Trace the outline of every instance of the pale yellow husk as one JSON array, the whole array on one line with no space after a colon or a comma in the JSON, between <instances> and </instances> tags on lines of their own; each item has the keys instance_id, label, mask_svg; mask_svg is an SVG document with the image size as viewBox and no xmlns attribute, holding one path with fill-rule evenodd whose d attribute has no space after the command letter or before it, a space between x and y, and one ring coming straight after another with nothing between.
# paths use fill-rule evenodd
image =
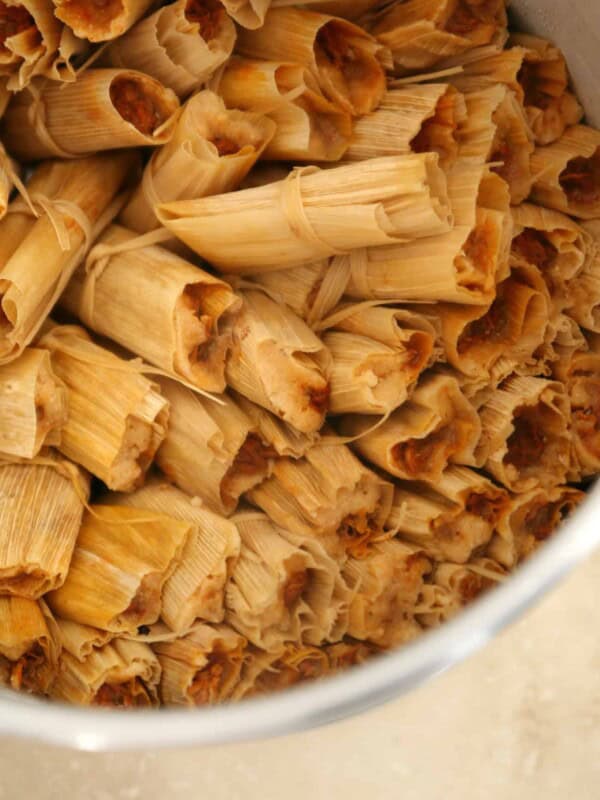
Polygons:
<instances>
[{"instance_id":1,"label":"pale yellow husk","mask_svg":"<svg viewBox=\"0 0 600 800\"><path fill-rule=\"evenodd\" d=\"M67 651L63 651L60 662L60 670L50 692L51 697L78 705L116 707L158 707L158 688L161 672L159 661L150 647L142 643L116 638L99 648L94 648L84 660L80 660Z\"/></svg>"},{"instance_id":2,"label":"pale yellow husk","mask_svg":"<svg viewBox=\"0 0 600 800\"><path fill-rule=\"evenodd\" d=\"M91 507L84 517L67 578L62 587L46 596L51 607L60 617L93 627L116 632L132 631L140 626L154 624L161 614L163 587L181 561L183 553L194 525L143 509L99 505Z\"/></svg>"},{"instance_id":3,"label":"pale yellow husk","mask_svg":"<svg viewBox=\"0 0 600 800\"><path fill-rule=\"evenodd\" d=\"M234 58L229 61L220 78L217 91L229 107L264 113L276 124L276 133L262 154L266 159L290 161L338 161L347 149L352 133L352 119L349 115L323 96L315 79L305 66L291 63Z\"/></svg>"},{"instance_id":4,"label":"pale yellow husk","mask_svg":"<svg viewBox=\"0 0 600 800\"><path fill-rule=\"evenodd\" d=\"M122 0L117 4L98 6L89 0L53 0L56 7L55 16L73 30L76 36L94 43L107 41L117 38L127 31L139 18L143 16L152 4L152 0Z\"/></svg>"},{"instance_id":5,"label":"pale yellow husk","mask_svg":"<svg viewBox=\"0 0 600 800\"><path fill-rule=\"evenodd\" d=\"M384 525L389 513L392 497L392 486L362 465L345 445L334 443L316 445L300 460L280 459L274 464L272 476L246 494L248 499L268 514L274 522L282 528L300 535L319 539L333 557L344 559L346 552L364 553L369 542L384 534Z\"/></svg>"},{"instance_id":6,"label":"pale yellow husk","mask_svg":"<svg viewBox=\"0 0 600 800\"><path fill-rule=\"evenodd\" d=\"M53 371L49 352L31 347L26 349L18 359L0 367L0 458L6 455L32 459L43 446L59 445L61 437L61 430L67 420L68 410L67 390Z\"/></svg>"},{"instance_id":7,"label":"pale yellow husk","mask_svg":"<svg viewBox=\"0 0 600 800\"><path fill-rule=\"evenodd\" d=\"M134 69L150 75L172 90L182 99L201 88L211 76L230 56L234 48L236 37L235 25L221 6L215 10L210 2L205 9L213 25L207 38L204 32L202 24L187 17L186 8L189 0L177 0L171 4L163 7L139 22L124 35L115 40L102 55L102 63L114 67ZM201 1L195 0L195 6L204 7Z\"/></svg>"},{"instance_id":8,"label":"pale yellow husk","mask_svg":"<svg viewBox=\"0 0 600 800\"><path fill-rule=\"evenodd\" d=\"M84 329L76 326L55 326L39 340L40 347L46 348L51 352L53 369L68 390L68 418L62 429L59 447L62 453L101 479L110 489L130 491L141 484L158 448L165 437L169 410L168 402L160 393L158 385L147 379L140 371L139 366L120 358L104 348L94 344Z\"/></svg>"},{"instance_id":9,"label":"pale yellow husk","mask_svg":"<svg viewBox=\"0 0 600 800\"><path fill-rule=\"evenodd\" d=\"M600 186L597 175L597 165L600 160L600 131L584 125L576 125L567 129L561 138L549 146L536 148L531 160L531 167L534 179L531 197L534 202L582 219L593 219L600 216ZM580 174L581 166L576 160L583 159L586 167L592 170L590 181L590 191L581 192L578 180L569 185L568 178Z\"/></svg>"},{"instance_id":10,"label":"pale yellow husk","mask_svg":"<svg viewBox=\"0 0 600 800\"><path fill-rule=\"evenodd\" d=\"M585 258L581 271L567 276L568 280L565 286L567 314L573 318L580 326L595 333L600 333L600 221L595 220L583 224L583 228L588 237L586 241Z\"/></svg>"},{"instance_id":11,"label":"pale yellow husk","mask_svg":"<svg viewBox=\"0 0 600 800\"><path fill-rule=\"evenodd\" d=\"M253 423L260 438L265 445L273 449L277 456L288 456L294 458L301 458L311 446L317 443L319 436L319 432L302 433L265 409L257 405L243 396L233 392L232 394L237 404Z\"/></svg>"},{"instance_id":12,"label":"pale yellow husk","mask_svg":"<svg viewBox=\"0 0 600 800\"><path fill-rule=\"evenodd\" d=\"M139 146L154 146L166 143L171 136L179 105L176 95L153 78L132 70L106 69L87 69L72 83L43 82L30 86L15 96L3 117L3 140L9 150L18 158L28 161L54 157L71 158L100 151ZM150 134L143 132L121 115L111 95L121 85L134 84L144 99L152 103L159 121Z\"/></svg>"},{"instance_id":13,"label":"pale yellow husk","mask_svg":"<svg viewBox=\"0 0 600 800\"><path fill-rule=\"evenodd\" d=\"M450 466L432 488L422 483L403 482L396 486L392 508L387 523L388 528L397 531L399 536L416 544L435 560L449 560L459 563L467 562L473 552L487 543L491 538L501 518L508 512L510 501L508 494L482 475L464 467Z\"/></svg>"},{"instance_id":14,"label":"pale yellow husk","mask_svg":"<svg viewBox=\"0 0 600 800\"><path fill-rule=\"evenodd\" d=\"M169 642L156 644L153 648L158 657L162 669L160 692L162 702L167 705L179 705L190 706L214 704L229 699L238 683L243 663L246 657L246 639L225 625L213 626L203 625L184 638Z\"/></svg>"},{"instance_id":15,"label":"pale yellow husk","mask_svg":"<svg viewBox=\"0 0 600 800\"><path fill-rule=\"evenodd\" d=\"M406 154L412 152L437 152L442 166L447 169L454 163L459 154L458 128L466 119L466 107L463 96L451 86L433 83L388 90L377 110L359 119L354 126L351 144L344 156L344 160L362 160L375 157Z\"/></svg>"},{"instance_id":16,"label":"pale yellow husk","mask_svg":"<svg viewBox=\"0 0 600 800\"><path fill-rule=\"evenodd\" d=\"M94 156L74 162L47 162L39 166L28 183L29 195L38 205L40 217L35 218L20 199L13 202L5 219L0 222L0 364L16 358L35 336L66 284L92 244L92 240L111 220L117 210L112 202L137 160L134 153L125 152L110 156Z\"/></svg>"},{"instance_id":17,"label":"pale yellow husk","mask_svg":"<svg viewBox=\"0 0 600 800\"><path fill-rule=\"evenodd\" d=\"M162 204L156 212L164 225L193 250L223 271L246 274L279 269L350 251L354 248L385 244L437 234L448 230L449 216L445 176L439 167L437 153L378 158L324 170L309 167L294 170L287 179L260 187L196 200Z\"/></svg>"},{"instance_id":18,"label":"pale yellow husk","mask_svg":"<svg viewBox=\"0 0 600 800\"><path fill-rule=\"evenodd\" d=\"M63 651L67 651L79 661L83 662L92 654L94 650L101 648L115 638L116 634L109 631L102 630L57 617L55 620L60 633L60 638L62 645Z\"/></svg>"},{"instance_id":19,"label":"pale yellow husk","mask_svg":"<svg viewBox=\"0 0 600 800\"><path fill-rule=\"evenodd\" d=\"M475 466L474 451L481 435L481 424L476 411L462 392L457 381L448 375L432 374L425 376L411 395L410 399L393 412L389 418L374 429L370 417L358 415L351 415L341 420L340 433L357 438L352 447L358 454L391 475L407 480L425 480L435 485L449 463Z\"/></svg>"},{"instance_id":20,"label":"pale yellow husk","mask_svg":"<svg viewBox=\"0 0 600 800\"><path fill-rule=\"evenodd\" d=\"M14 187L14 181L19 179L20 168L15 161L10 158L5 150L4 146L0 141L0 220L6 215L9 203L9 199Z\"/></svg>"},{"instance_id":21,"label":"pale yellow husk","mask_svg":"<svg viewBox=\"0 0 600 800\"><path fill-rule=\"evenodd\" d=\"M501 388L493 393L480 411L482 426L482 435L476 455L478 464L483 467L498 481L512 491L522 493L539 487L548 488L564 483L569 466L570 442L568 427L570 416L569 400L561 383L531 377L513 377L502 384Z\"/></svg>"},{"instance_id":22,"label":"pale yellow husk","mask_svg":"<svg viewBox=\"0 0 600 800\"><path fill-rule=\"evenodd\" d=\"M538 362L536 375L551 376L561 363L567 363L576 353L588 351L589 347L583 332L576 321L562 312L550 318L544 342L535 355ZM588 337L595 335L588 332Z\"/></svg>"},{"instance_id":23,"label":"pale yellow husk","mask_svg":"<svg viewBox=\"0 0 600 800\"><path fill-rule=\"evenodd\" d=\"M356 116L361 116L377 107L385 91L385 72L379 60L382 48L366 31L342 19L299 8L280 8L271 10L267 15L261 28L253 31L239 31L237 49L240 54L252 58L297 63L307 67L316 78L324 95L343 110Z\"/></svg>"},{"instance_id":24,"label":"pale yellow husk","mask_svg":"<svg viewBox=\"0 0 600 800\"><path fill-rule=\"evenodd\" d=\"M170 141L156 152L146 166L142 180L132 195L120 218L124 225L140 233L161 227L154 213L156 204L182 200L190 200L210 195L229 192L237 188L260 156L275 133L275 123L260 114L226 109L222 100L211 91L203 91L191 98L183 107ZM233 152L220 155L218 148L219 140L232 143L237 149Z\"/></svg>"},{"instance_id":25,"label":"pale yellow husk","mask_svg":"<svg viewBox=\"0 0 600 800\"><path fill-rule=\"evenodd\" d=\"M254 29L261 27L264 22L265 16L271 4L271 0L223 0L223 4L228 13L235 21L239 25L245 28Z\"/></svg>"},{"instance_id":26,"label":"pale yellow husk","mask_svg":"<svg viewBox=\"0 0 600 800\"><path fill-rule=\"evenodd\" d=\"M60 649L60 637L55 624L43 601L38 602L21 597L9 597L1 596L0 601L0 684L7 687L34 694L46 694L57 674Z\"/></svg>"},{"instance_id":27,"label":"pale yellow husk","mask_svg":"<svg viewBox=\"0 0 600 800\"><path fill-rule=\"evenodd\" d=\"M241 307L241 302L229 285L160 246L136 246L136 234L120 226L112 225L99 239L86 265L76 271L60 300L60 305L97 333L106 336L160 368L206 391L222 392L225 388L225 361L232 342L232 325Z\"/></svg>"},{"instance_id":28,"label":"pale yellow husk","mask_svg":"<svg viewBox=\"0 0 600 800\"><path fill-rule=\"evenodd\" d=\"M222 395L219 403L205 399L173 381L160 379L162 390L170 405L170 419L166 437L156 456L156 462L166 476L189 495L198 497L217 513L228 515L234 511L242 494L269 475L275 454L259 434L258 428L230 396Z\"/></svg>"},{"instance_id":29,"label":"pale yellow husk","mask_svg":"<svg viewBox=\"0 0 600 800\"><path fill-rule=\"evenodd\" d=\"M253 648L248 650L239 684L236 688L232 699L236 700L247 697L251 697L288 688L307 681L320 678L330 672L329 660L325 648L299 644L288 643L266 652Z\"/></svg>"},{"instance_id":30,"label":"pale yellow husk","mask_svg":"<svg viewBox=\"0 0 600 800\"><path fill-rule=\"evenodd\" d=\"M77 468L49 453L31 462L17 459L14 463L0 459L0 592L34 599L62 585L66 579L89 491L89 481Z\"/></svg>"},{"instance_id":31,"label":"pale yellow husk","mask_svg":"<svg viewBox=\"0 0 600 800\"><path fill-rule=\"evenodd\" d=\"M328 352L319 338L287 306L277 303L260 291L246 291L241 293L244 301L243 309L234 326L234 344L226 369L227 382L237 392L276 415L302 433L311 434L321 429L328 406L330 359Z\"/></svg>"},{"instance_id":32,"label":"pale yellow husk","mask_svg":"<svg viewBox=\"0 0 600 800\"><path fill-rule=\"evenodd\" d=\"M182 553L180 561L163 587L161 617L171 629L181 634L192 627L197 620L216 623L223 621L225 612L224 601L225 585L235 567L240 551L240 537L235 525L230 521L212 512L178 489L154 478L145 486L132 494L110 495L110 501L120 505L157 512L169 517L189 523L193 526Z\"/></svg>"},{"instance_id":33,"label":"pale yellow husk","mask_svg":"<svg viewBox=\"0 0 600 800\"><path fill-rule=\"evenodd\" d=\"M584 493L572 487L562 486L549 489L538 488L520 495L513 495L510 513L501 520L496 534L487 549L489 555L508 569L514 568L518 563L533 553L558 529L563 521L585 498Z\"/></svg>"}]
</instances>

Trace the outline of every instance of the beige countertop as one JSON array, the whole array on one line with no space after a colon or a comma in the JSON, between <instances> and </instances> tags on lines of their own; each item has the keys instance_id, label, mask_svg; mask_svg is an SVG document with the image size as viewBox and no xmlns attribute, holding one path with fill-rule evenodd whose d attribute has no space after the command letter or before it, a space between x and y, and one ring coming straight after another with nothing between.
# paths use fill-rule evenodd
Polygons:
<instances>
[{"instance_id":1,"label":"beige countertop","mask_svg":"<svg viewBox=\"0 0 600 800\"><path fill-rule=\"evenodd\" d=\"M474 657L410 695L364 715L321 729L274 740L205 749L97 755L58 750L22 741L3 739L0 748L0 800L116 800L200 798L207 800L338 800L377 800L398 797L404 800L467 800L484 797L488 800L570 800L599 800L600 789L600 554L580 568L539 606Z\"/></svg>"}]
</instances>

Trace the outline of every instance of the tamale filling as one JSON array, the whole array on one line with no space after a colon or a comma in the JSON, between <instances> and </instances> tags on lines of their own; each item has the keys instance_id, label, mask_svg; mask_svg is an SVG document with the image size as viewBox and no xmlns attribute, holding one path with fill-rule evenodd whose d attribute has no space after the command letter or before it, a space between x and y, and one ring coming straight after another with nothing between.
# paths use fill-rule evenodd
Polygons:
<instances>
[{"instance_id":1,"label":"tamale filling","mask_svg":"<svg viewBox=\"0 0 600 800\"><path fill-rule=\"evenodd\" d=\"M413 152L418 153L434 152L438 153L442 161L456 157L458 150L458 144L455 136L458 124L455 100L451 92L447 92L438 102L433 116L424 121L418 134L412 139L410 146Z\"/></svg>"},{"instance_id":2,"label":"tamale filling","mask_svg":"<svg viewBox=\"0 0 600 800\"><path fill-rule=\"evenodd\" d=\"M540 464L548 443L548 437L545 429L541 423L539 406L523 408L517 411L513 419L514 430L507 441L507 454L504 459L505 463L513 466L520 471L530 468L537 468Z\"/></svg>"},{"instance_id":3,"label":"tamale filling","mask_svg":"<svg viewBox=\"0 0 600 800\"><path fill-rule=\"evenodd\" d=\"M144 683L138 676L122 683L114 683L108 682L102 685L96 693L93 701L93 705L108 707L119 707L123 708L142 707L148 707L152 705L152 701Z\"/></svg>"},{"instance_id":4,"label":"tamale filling","mask_svg":"<svg viewBox=\"0 0 600 800\"><path fill-rule=\"evenodd\" d=\"M199 25L199 33L205 41L209 41L215 38L219 33L225 14L225 10L222 4L219 0L188 0L185 9L185 16L188 21Z\"/></svg>"},{"instance_id":5,"label":"tamale filling","mask_svg":"<svg viewBox=\"0 0 600 800\"><path fill-rule=\"evenodd\" d=\"M499 7L499 0L458 0L454 10L444 26L446 32L460 37L476 39L481 44L489 42L493 37L496 31L497 23L496 19Z\"/></svg>"},{"instance_id":6,"label":"tamale filling","mask_svg":"<svg viewBox=\"0 0 600 800\"><path fill-rule=\"evenodd\" d=\"M600 202L600 147L590 158L578 157L571 159L561 174L559 179L560 185L569 202L582 205Z\"/></svg>"},{"instance_id":7,"label":"tamale filling","mask_svg":"<svg viewBox=\"0 0 600 800\"><path fill-rule=\"evenodd\" d=\"M0 47L6 49L5 44L6 40L23 32L35 26L35 22L32 16L24 7L19 5L13 6L8 6L0 2Z\"/></svg>"},{"instance_id":8,"label":"tamale filling","mask_svg":"<svg viewBox=\"0 0 600 800\"><path fill-rule=\"evenodd\" d=\"M524 105L538 108L544 111L557 104L567 85L566 79L559 81L555 79L551 81L544 73L549 65L545 62L536 63L525 60L518 74L517 79L524 92Z\"/></svg>"},{"instance_id":9,"label":"tamale filling","mask_svg":"<svg viewBox=\"0 0 600 800\"><path fill-rule=\"evenodd\" d=\"M77 28L82 26L96 28L104 31L110 28L110 24L124 12L123 0L69 0L59 7L61 14L68 22L71 27Z\"/></svg>"},{"instance_id":10,"label":"tamale filling","mask_svg":"<svg viewBox=\"0 0 600 800\"><path fill-rule=\"evenodd\" d=\"M531 228L527 228L513 240L512 247L515 253L521 256L529 263L536 266L543 271L550 269L554 264L558 255L558 251L543 232Z\"/></svg>"},{"instance_id":11,"label":"tamale filling","mask_svg":"<svg viewBox=\"0 0 600 800\"><path fill-rule=\"evenodd\" d=\"M149 136L166 121L168 115L154 92L137 79L123 76L115 78L110 87L110 97L114 107L123 119L131 124L142 134Z\"/></svg>"},{"instance_id":12,"label":"tamale filling","mask_svg":"<svg viewBox=\"0 0 600 800\"><path fill-rule=\"evenodd\" d=\"M48 686L50 675L49 667L46 656L40 644L36 643L33 647L14 663L11 668L10 675L10 684L13 689L34 693L46 690Z\"/></svg>"},{"instance_id":13,"label":"tamale filling","mask_svg":"<svg viewBox=\"0 0 600 800\"><path fill-rule=\"evenodd\" d=\"M225 653L215 652L208 655L208 664L196 673L188 689L188 695L195 705L205 705L217 702L226 673L226 657Z\"/></svg>"},{"instance_id":14,"label":"tamale filling","mask_svg":"<svg viewBox=\"0 0 600 800\"><path fill-rule=\"evenodd\" d=\"M486 314L480 318L468 324L459 338L457 344L457 351L461 356L474 347L484 344L495 344L506 340L509 329L510 318L505 295L504 284L500 284L496 299Z\"/></svg>"},{"instance_id":15,"label":"tamale filling","mask_svg":"<svg viewBox=\"0 0 600 800\"><path fill-rule=\"evenodd\" d=\"M451 454L455 452L459 438L454 424L450 426L446 426L435 432L420 439L412 439L406 442L399 443L392 448L392 457L395 463L411 477L422 475L436 469L437 465L443 464Z\"/></svg>"},{"instance_id":16,"label":"tamale filling","mask_svg":"<svg viewBox=\"0 0 600 800\"><path fill-rule=\"evenodd\" d=\"M307 570L298 570L289 576L283 588L283 601L286 608L291 609L296 602L305 590L308 584L309 576Z\"/></svg>"}]
</instances>

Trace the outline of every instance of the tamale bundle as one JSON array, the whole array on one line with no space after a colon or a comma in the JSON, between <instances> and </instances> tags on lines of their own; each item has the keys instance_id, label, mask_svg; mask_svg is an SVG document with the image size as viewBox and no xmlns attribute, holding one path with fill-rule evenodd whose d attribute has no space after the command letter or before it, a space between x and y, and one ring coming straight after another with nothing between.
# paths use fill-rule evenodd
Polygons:
<instances>
[{"instance_id":1,"label":"tamale bundle","mask_svg":"<svg viewBox=\"0 0 600 800\"><path fill-rule=\"evenodd\" d=\"M227 12L235 21L239 25L245 28L251 29L255 29L263 25L266 14L271 4L271 0L223 0L223 4Z\"/></svg>"},{"instance_id":2,"label":"tamale bundle","mask_svg":"<svg viewBox=\"0 0 600 800\"><path fill-rule=\"evenodd\" d=\"M9 597L1 596L0 601L0 685L33 694L43 695L47 693L58 672L58 659L60 648L60 639L55 625L44 603L21 597Z\"/></svg>"},{"instance_id":3,"label":"tamale bundle","mask_svg":"<svg viewBox=\"0 0 600 800\"><path fill-rule=\"evenodd\" d=\"M161 666L160 696L164 704L195 706L214 704L230 698L239 680L242 665L246 657L246 640L226 625L215 626L201 625L185 637L174 641L155 644L153 648Z\"/></svg>"},{"instance_id":4,"label":"tamale bundle","mask_svg":"<svg viewBox=\"0 0 600 800\"><path fill-rule=\"evenodd\" d=\"M26 348L19 358L0 367L0 459L9 456L33 459L42 447L60 444L62 428L66 422L68 413L67 405L68 397L67 389L53 371L49 353L41 348Z\"/></svg>"},{"instance_id":5,"label":"tamale bundle","mask_svg":"<svg viewBox=\"0 0 600 800\"><path fill-rule=\"evenodd\" d=\"M241 307L241 302L229 285L160 246L137 246L134 232L113 224L99 239L86 264L76 271L60 300L60 305L97 333L109 337L149 362L203 390L221 392L225 389L225 361L232 342L232 325Z\"/></svg>"},{"instance_id":6,"label":"tamale bundle","mask_svg":"<svg viewBox=\"0 0 600 800\"><path fill-rule=\"evenodd\" d=\"M270 457L287 456L294 458L301 458L319 439L319 432L302 433L270 412L232 390L231 395L237 404L255 426L257 434L264 445L272 450Z\"/></svg>"},{"instance_id":7,"label":"tamale bundle","mask_svg":"<svg viewBox=\"0 0 600 800\"><path fill-rule=\"evenodd\" d=\"M6 216L0 223L0 364L15 359L32 340L92 243L92 239L109 223L118 210L113 201L136 163L135 154L126 151L112 156L98 155L72 162L53 161L42 164L36 169L28 183L29 198L34 204L35 213L20 200L13 201Z\"/></svg>"},{"instance_id":8,"label":"tamale bundle","mask_svg":"<svg viewBox=\"0 0 600 800\"><path fill-rule=\"evenodd\" d=\"M583 224L583 229L587 235L584 264L581 270L567 275L568 280L565 287L567 314L575 320L582 328L595 333L600 333L600 223L597 219Z\"/></svg>"},{"instance_id":9,"label":"tamale bundle","mask_svg":"<svg viewBox=\"0 0 600 800\"><path fill-rule=\"evenodd\" d=\"M7 212L9 203L9 199L15 184L15 180L19 182L19 168L15 161L9 157L2 143L0 143L0 219L4 218Z\"/></svg>"},{"instance_id":10,"label":"tamale bundle","mask_svg":"<svg viewBox=\"0 0 600 800\"><path fill-rule=\"evenodd\" d=\"M68 417L62 429L59 447L62 453L101 479L110 489L129 491L141 484L158 448L165 437L169 408L167 400L161 395L158 386L146 378L137 366L120 358L109 351L95 344L84 330L76 326L55 326L39 340L39 345L51 352L53 369L68 390Z\"/></svg>"},{"instance_id":11,"label":"tamale bundle","mask_svg":"<svg viewBox=\"0 0 600 800\"><path fill-rule=\"evenodd\" d=\"M153 0L123 0L104 3L100 6L92 0L54 0L56 17L72 29L77 36L95 43L111 40L121 35L131 27L151 6Z\"/></svg>"},{"instance_id":12,"label":"tamale bundle","mask_svg":"<svg viewBox=\"0 0 600 800\"><path fill-rule=\"evenodd\" d=\"M287 179L260 187L195 200L161 204L156 211L164 226L201 256L224 272L250 274L305 263L371 245L381 245L408 238L412 239L440 233L448 229L448 211L445 176L439 167L436 153L374 159L324 170L308 167L292 171Z\"/></svg>"},{"instance_id":13,"label":"tamale bundle","mask_svg":"<svg viewBox=\"0 0 600 800\"><path fill-rule=\"evenodd\" d=\"M157 81L141 72L115 69L88 69L74 83L60 84L51 81L33 84L14 96L2 120L2 138L10 152L25 162L45 158L71 158L100 151L136 146L157 146L169 141L179 106L176 95Z\"/></svg>"},{"instance_id":14,"label":"tamale bundle","mask_svg":"<svg viewBox=\"0 0 600 800\"><path fill-rule=\"evenodd\" d=\"M124 35L113 41L103 54L102 63L108 66L138 70L151 76L173 90L180 98L184 98L201 87L232 53L236 37L235 26L219 0L177 0L172 4L162 7L139 22Z\"/></svg>"},{"instance_id":15,"label":"tamale bundle","mask_svg":"<svg viewBox=\"0 0 600 800\"><path fill-rule=\"evenodd\" d=\"M304 0L301 6L317 11L351 20L359 19L369 11L381 4L381 0ZM295 0L272 0L271 4L273 8L286 7L296 5Z\"/></svg>"},{"instance_id":16,"label":"tamale bundle","mask_svg":"<svg viewBox=\"0 0 600 800\"><path fill-rule=\"evenodd\" d=\"M234 691L233 698L238 699L260 695L269 692L277 691L297 685L309 680L315 680L329 673L329 661L324 648L289 643L265 652L255 648L248 648L239 682Z\"/></svg>"},{"instance_id":17,"label":"tamale bundle","mask_svg":"<svg viewBox=\"0 0 600 800\"><path fill-rule=\"evenodd\" d=\"M0 593L36 599L65 582L89 493L89 480L75 466L49 453L31 461L0 458Z\"/></svg>"},{"instance_id":18,"label":"tamale bundle","mask_svg":"<svg viewBox=\"0 0 600 800\"><path fill-rule=\"evenodd\" d=\"M85 661L93 652L117 637L116 633L102 630L67 620L55 616L54 620L59 631L62 650L69 653L81 662Z\"/></svg>"},{"instance_id":19,"label":"tamale bundle","mask_svg":"<svg viewBox=\"0 0 600 800\"><path fill-rule=\"evenodd\" d=\"M260 156L275 133L275 123L260 114L225 109L222 99L208 90L191 97L183 107L168 143L156 151L145 168L143 177L121 214L120 218L124 225L141 233L160 227L154 207L163 202L192 199L231 191L237 188Z\"/></svg>"}]
</instances>

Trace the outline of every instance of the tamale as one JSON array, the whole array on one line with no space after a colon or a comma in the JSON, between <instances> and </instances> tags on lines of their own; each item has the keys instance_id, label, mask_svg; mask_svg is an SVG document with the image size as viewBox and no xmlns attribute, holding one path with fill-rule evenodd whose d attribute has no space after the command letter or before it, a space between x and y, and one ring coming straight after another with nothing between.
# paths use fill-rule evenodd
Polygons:
<instances>
[{"instance_id":1,"label":"tamale","mask_svg":"<svg viewBox=\"0 0 600 800\"><path fill-rule=\"evenodd\" d=\"M597 219L583 224L583 229L586 235L585 244L585 257L582 269L574 274L566 274L565 298L566 312L572 318L582 327L595 333L600 333L600 223Z\"/></svg>"},{"instance_id":2,"label":"tamale","mask_svg":"<svg viewBox=\"0 0 600 800\"><path fill-rule=\"evenodd\" d=\"M110 489L129 491L141 484L158 448L165 437L169 406L167 400L160 394L158 386L146 378L137 367L94 343L82 328L75 326L55 326L39 340L39 346L51 351L53 370L68 389L68 417L63 427L59 447L62 453L102 480Z\"/></svg>"},{"instance_id":3,"label":"tamale","mask_svg":"<svg viewBox=\"0 0 600 800\"><path fill-rule=\"evenodd\" d=\"M363 663L372 656L380 652L380 649L372 643L353 640L348 637L342 641L326 646L323 649L328 658L330 671L334 673L340 671L350 668L352 666Z\"/></svg>"},{"instance_id":4,"label":"tamale","mask_svg":"<svg viewBox=\"0 0 600 800\"><path fill-rule=\"evenodd\" d=\"M43 601L38 602L21 597L2 597L0 599L0 684L10 688L34 694L46 695L57 674L60 640L55 626Z\"/></svg>"},{"instance_id":5,"label":"tamale","mask_svg":"<svg viewBox=\"0 0 600 800\"><path fill-rule=\"evenodd\" d=\"M264 22L265 16L270 6L272 0L223 0L223 4L227 12L235 21L239 25L245 28L254 29L262 26Z\"/></svg>"},{"instance_id":6,"label":"tamale","mask_svg":"<svg viewBox=\"0 0 600 800\"><path fill-rule=\"evenodd\" d=\"M194 526L147 510L117 506L97 505L86 511L65 584L47 595L48 603L54 612L65 619L109 631L126 632L156 622L161 614L163 588L180 562L188 539Z\"/></svg>"},{"instance_id":7,"label":"tamale","mask_svg":"<svg viewBox=\"0 0 600 800\"><path fill-rule=\"evenodd\" d=\"M115 39L129 29L139 18L143 16L152 4L152 0L113 0L100 4L94 0L53 0L56 7L55 16L71 28L77 36L95 43Z\"/></svg>"},{"instance_id":8,"label":"tamale","mask_svg":"<svg viewBox=\"0 0 600 800\"><path fill-rule=\"evenodd\" d=\"M317 11L351 20L360 19L367 12L381 4L381 0L303 0L302 6ZM297 5L296 0L272 0L272 7L275 8Z\"/></svg>"},{"instance_id":9,"label":"tamale","mask_svg":"<svg viewBox=\"0 0 600 800\"><path fill-rule=\"evenodd\" d=\"M319 432L302 433L295 428L236 392L230 392L236 403L252 422L256 429L258 435L264 445L272 450L271 457L284 456L299 458L303 456L309 448L319 440Z\"/></svg>"},{"instance_id":10,"label":"tamale","mask_svg":"<svg viewBox=\"0 0 600 800\"><path fill-rule=\"evenodd\" d=\"M255 648L248 649L239 683L234 691L233 698L237 700L242 698L251 697L288 688L309 680L314 680L324 676L329 670L328 658L323 648L289 643L265 652Z\"/></svg>"},{"instance_id":11,"label":"tamale","mask_svg":"<svg viewBox=\"0 0 600 800\"><path fill-rule=\"evenodd\" d=\"M54 618L60 633L60 639L63 651L66 651L83 663L94 651L102 647L116 637L115 633L102 630L59 618Z\"/></svg>"},{"instance_id":12,"label":"tamale","mask_svg":"<svg viewBox=\"0 0 600 800\"><path fill-rule=\"evenodd\" d=\"M89 481L76 467L50 453L31 462L17 460L12 463L0 458L0 593L36 599L65 582L81 524L84 507L89 491Z\"/></svg>"},{"instance_id":13,"label":"tamale","mask_svg":"<svg viewBox=\"0 0 600 800\"><path fill-rule=\"evenodd\" d=\"M419 599L419 612L417 617L425 627L433 627L451 618L463 608L475 601L478 597L504 580L507 574L501 565L488 557L478 557L465 564L446 562L437 563Z\"/></svg>"},{"instance_id":14,"label":"tamale","mask_svg":"<svg viewBox=\"0 0 600 800\"><path fill-rule=\"evenodd\" d=\"M0 367L0 457L11 456L33 459L43 446L59 445L61 437L61 430L67 419L67 390L53 371L49 352L31 347L25 350L18 359Z\"/></svg>"}]
</instances>

